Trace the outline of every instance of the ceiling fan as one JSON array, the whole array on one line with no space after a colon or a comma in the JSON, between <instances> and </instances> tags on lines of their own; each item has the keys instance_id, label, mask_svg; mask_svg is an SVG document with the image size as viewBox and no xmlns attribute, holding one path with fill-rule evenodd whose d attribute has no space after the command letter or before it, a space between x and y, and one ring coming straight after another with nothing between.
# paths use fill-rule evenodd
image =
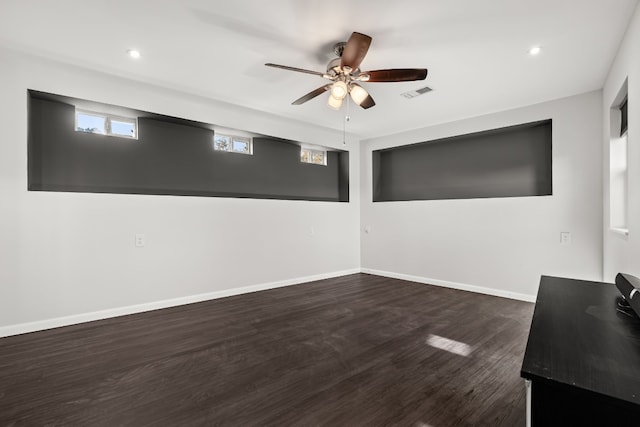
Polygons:
<instances>
[{"instance_id":1,"label":"ceiling fan","mask_svg":"<svg viewBox=\"0 0 640 427\"><path fill-rule=\"evenodd\" d=\"M372 107L376 104L371 95L358 83L365 82L398 82L424 80L427 75L427 69L388 69L368 71L361 71L359 67L369 49L372 39L371 37L354 31L348 41L337 43L334 47L334 51L338 57L333 59L329 62L325 73L277 64L269 63L264 64L271 67L315 75L333 81L314 90L294 101L291 105L300 105L327 91L331 91L328 100L328 104L331 108L339 110L346 96L350 95L354 102L365 110Z\"/></svg>"}]
</instances>

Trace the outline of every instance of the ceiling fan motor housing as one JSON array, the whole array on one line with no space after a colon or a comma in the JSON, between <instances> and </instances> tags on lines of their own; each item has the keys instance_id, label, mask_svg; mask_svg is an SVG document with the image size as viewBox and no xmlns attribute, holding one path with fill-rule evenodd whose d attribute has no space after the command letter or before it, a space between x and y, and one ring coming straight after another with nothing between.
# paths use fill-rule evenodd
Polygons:
<instances>
[{"instance_id":1,"label":"ceiling fan motor housing","mask_svg":"<svg viewBox=\"0 0 640 427\"><path fill-rule=\"evenodd\" d=\"M342 71L346 71L341 68L341 58L338 57L330 60L327 66L327 73L333 78L339 76L345 77L345 73ZM351 76L355 77L360 73L360 69L358 68L348 72ZM342 80L347 80L346 77Z\"/></svg>"},{"instance_id":2,"label":"ceiling fan motor housing","mask_svg":"<svg viewBox=\"0 0 640 427\"><path fill-rule=\"evenodd\" d=\"M327 73L336 75L340 73L340 69L341 59L338 57L329 61L327 65Z\"/></svg>"}]
</instances>

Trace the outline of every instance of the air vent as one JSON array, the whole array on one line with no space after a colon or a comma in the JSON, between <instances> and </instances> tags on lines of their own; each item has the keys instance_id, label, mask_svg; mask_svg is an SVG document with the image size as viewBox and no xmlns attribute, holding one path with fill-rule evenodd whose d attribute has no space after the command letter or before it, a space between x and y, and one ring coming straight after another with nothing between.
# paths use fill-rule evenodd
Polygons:
<instances>
[{"instance_id":1,"label":"air vent","mask_svg":"<svg viewBox=\"0 0 640 427\"><path fill-rule=\"evenodd\" d=\"M408 99L410 99L432 91L433 90L429 87L423 87L423 88L403 93L400 95Z\"/></svg>"}]
</instances>

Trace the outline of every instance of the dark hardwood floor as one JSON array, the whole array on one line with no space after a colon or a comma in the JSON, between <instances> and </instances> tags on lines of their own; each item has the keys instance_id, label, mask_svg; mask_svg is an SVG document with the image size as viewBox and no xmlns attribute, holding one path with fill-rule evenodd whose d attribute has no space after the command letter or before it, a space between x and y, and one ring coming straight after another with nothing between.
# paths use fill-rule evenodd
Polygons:
<instances>
[{"instance_id":1,"label":"dark hardwood floor","mask_svg":"<svg viewBox=\"0 0 640 427\"><path fill-rule=\"evenodd\" d=\"M218 425L223 426L407 426L422 427L467 426L525 426L525 389L519 374L534 304L357 273L343 277L0 339L0 425L5 426L148 426ZM434 335L469 345L468 356L453 353L460 345L443 340L445 350L432 346Z\"/></svg>"}]
</instances>

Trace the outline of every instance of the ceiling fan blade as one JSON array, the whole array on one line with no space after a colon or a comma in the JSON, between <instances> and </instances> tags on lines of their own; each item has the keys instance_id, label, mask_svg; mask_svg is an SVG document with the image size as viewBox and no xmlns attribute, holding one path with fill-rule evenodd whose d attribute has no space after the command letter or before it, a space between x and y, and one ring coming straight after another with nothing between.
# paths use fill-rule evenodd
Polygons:
<instances>
[{"instance_id":1,"label":"ceiling fan blade","mask_svg":"<svg viewBox=\"0 0 640 427\"><path fill-rule=\"evenodd\" d=\"M428 69L388 69L386 70L379 70L369 71L361 73L369 76L368 82L393 82L412 81L423 80L427 77Z\"/></svg>"},{"instance_id":2,"label":"ceiling fan blade","mask_svg":"<svg viewBox=\"0 0 640 427\"><path fill-rule=\"evenodd\" d=\"M298 72L325 77L325 73L309 70L293 67L282 65L270 63L265 63L265 66Z\"/></svg>"},{"instance_id":3,"label":"ceiling fan blade","mask_svg":"<svg viewBox=\"0 0 640 427\"><path fill-rule=\"evenodd\" d=\"M360 107L364 109L368 109L376 105L375 102L371 96L369 94L360 105Z\"/></svg>"},{"instance_id":4,"label":"ceiling fan blade","mask_svg":"<svg viewBox=\"0 0 640 427\"><path fill-rule=\"evenodd\" d=\"M332 84L328 84L326 85L318 88L305 95L298 99L293 102L292 101L292 105L299 105L304 103L318 96L331 88Z\"/></svg>"},{"instance_id":5,"label":"ceiling fan blade","mask_svg":"<svg viewBox=\"0 0 640 427\"><path fill-rule=\"evenodd\" d=\"M345 66L350 67L352 71L357 69L367 53L372 40L371 37L354 31L345 46L341 57L341 67L344 68Z\"/></svg>"}]
</instances>

